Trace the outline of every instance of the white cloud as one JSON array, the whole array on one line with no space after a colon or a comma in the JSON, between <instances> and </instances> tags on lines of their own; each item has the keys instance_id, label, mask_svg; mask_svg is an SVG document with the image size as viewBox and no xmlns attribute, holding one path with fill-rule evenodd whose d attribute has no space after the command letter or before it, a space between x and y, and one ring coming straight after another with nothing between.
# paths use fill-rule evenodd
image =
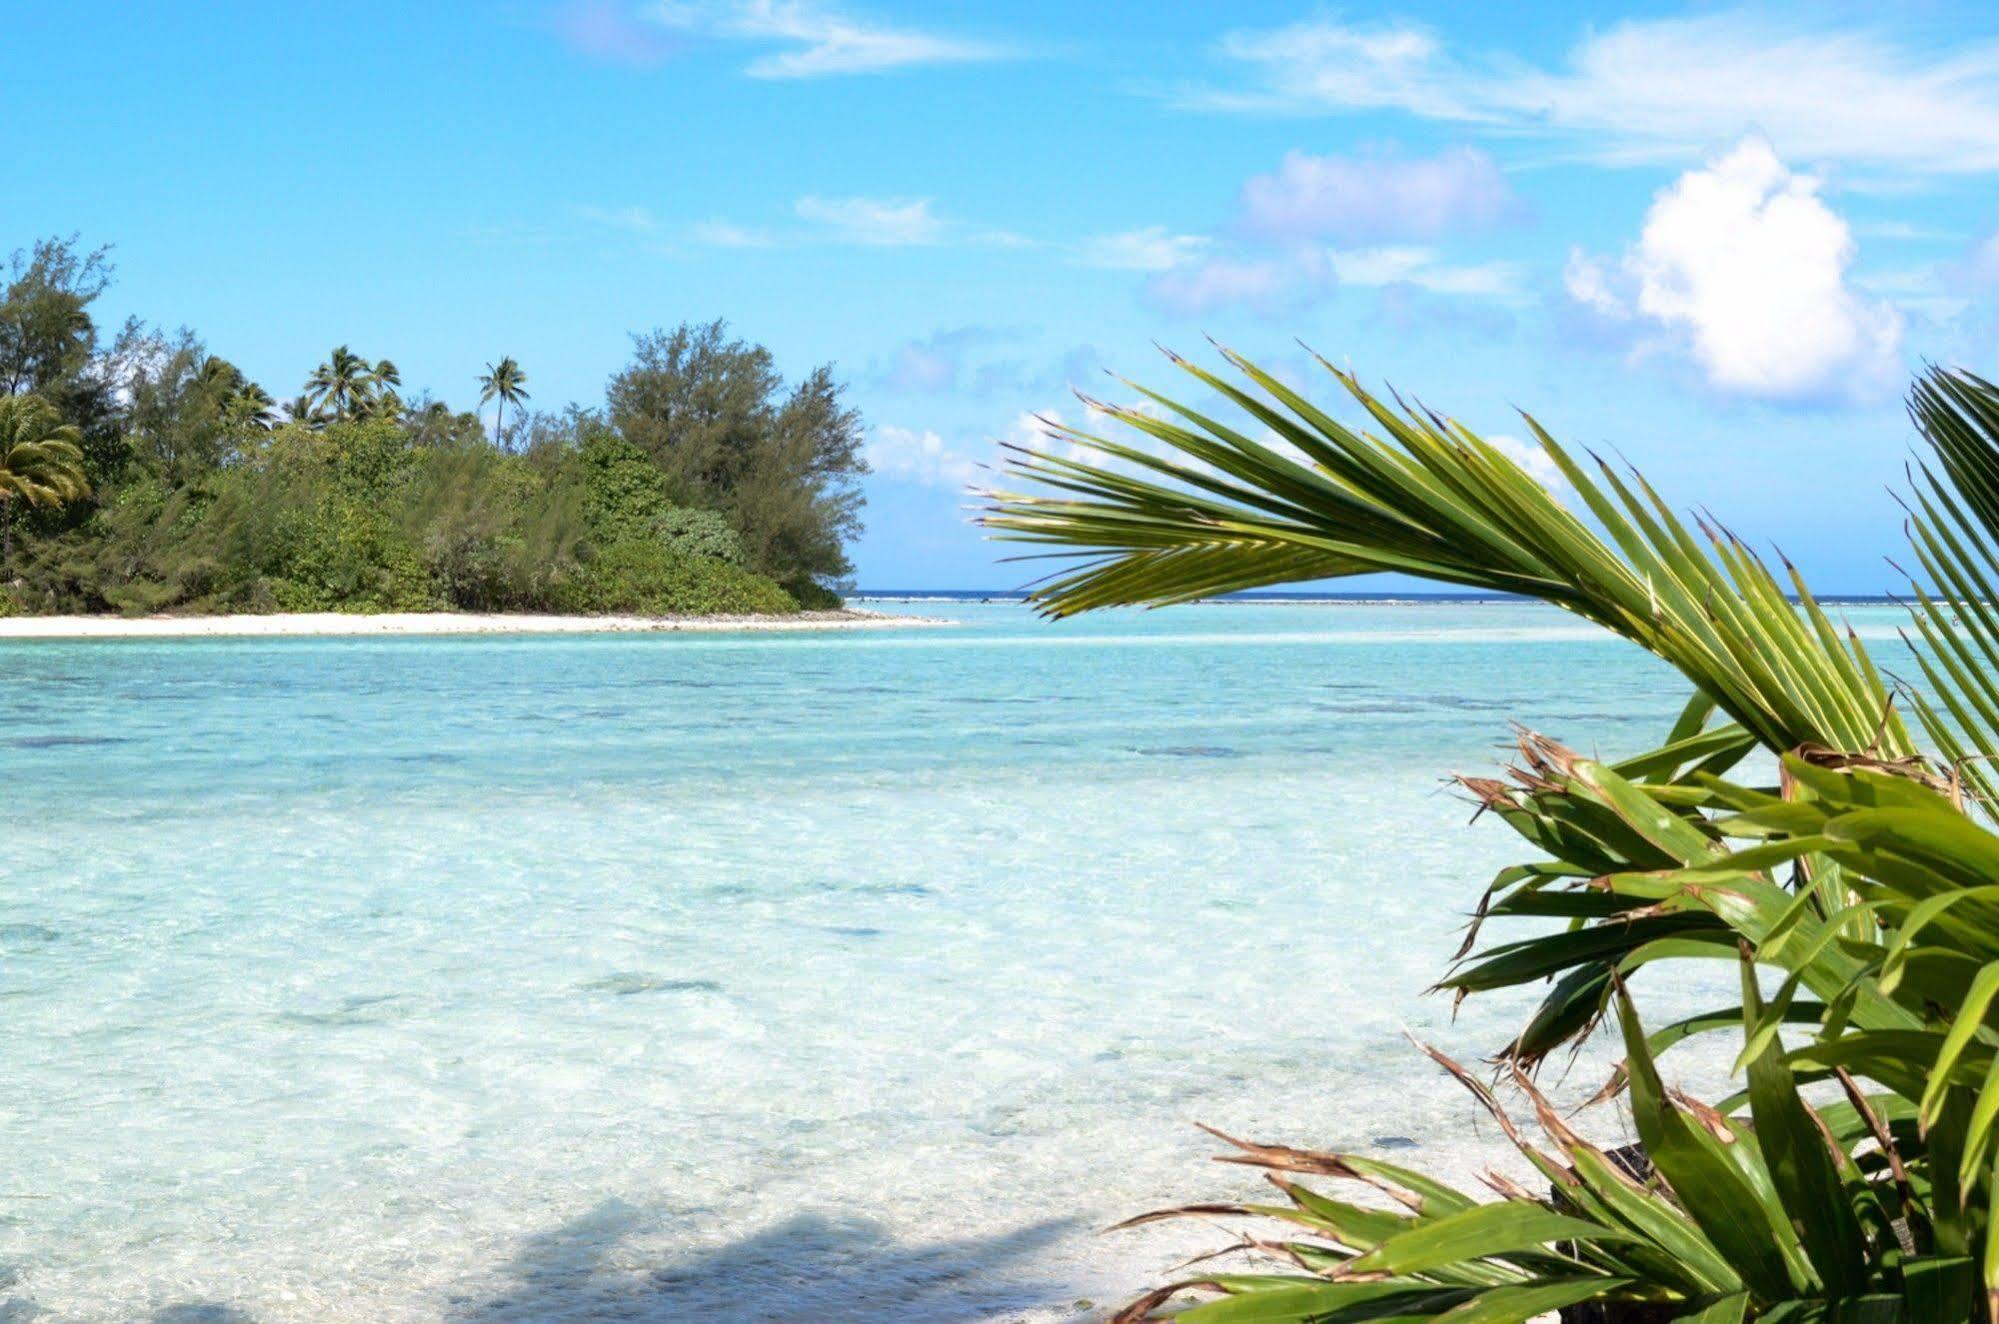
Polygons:
<instances>
[{"instance_id":1,"label":"white cloud","mask_svg":"<svg viewBox=\"0 0 1999 1324\"><path fill-rule=\"evenodd\" d=\"M1788 170L1768 142L1752 135L1702 169L1690 170L1656 196L1636 244L1617 266L1572 253L1564 278L1570 296L1602 316L1650 323L1683 345L1718 390L1774 399L1865 393L1900 374L1898 350L1904 319L1891 305L1862 296L1848 277L1857 250L1848 224L1818 196L1819 180Z\"/></svg>"},{"instance_id":2,"label":"white cloud","mask_svg":"<svg viewBox=\"0 0 1999 1324\"><path fill-rule=\"evenodd\" d=\"M1051 410L1024 411L1019 414L1005 437L1006 441L1014 445L1034 449L1048 449L1058 441L1050 426L1060 427L1065 420L1060 410Z\"/></svg>"},{"instance_id":3,"label":"white cloud","mask_svg":"<svg viewBox=\"0 0 1999 1324\"><path fill-rule=\"evenodd\" d=\"M843 241L866 245L897 247L935 245L943 239L943 223L933 213L930 199L827 198L808 196L797 199L793 210L802 219L823 227Z\"/></svg>"},{"instance_id":4,"label":"white cloud","mask_svg":"<svg viewBox=\"0 0 1999 1324\"><path fill-rule=\"evenodd\" d=\"M609 208L585 205L575 208L578 215L596 224L637 234L653 234L659 231L660 223L648 209L640 206Z\"/></svg>"},{"instance_id":5,"label":"white cloud","mask_svg":"<svg viewBox=\"0 0 1999 1324\"><path fill-rule=\"evenodd\" d=\"M1331 291L1337 278L1325 252L1315 248L1301 248L1290 252L1253 257L1221 256L1191 261L1153 275L1146 290L1155 303L1169 310L1189 314L1207 313L1230 307L1244 307L1265 316L1305 305Z\"/></svg>"},{"instance_id":6,"label":"white cloud","mask_svg":"<svg viewBox=\"0 0 1999 1324\"><path fill-rule=\"evenodd\" d=\"M928 429L920 431L892 426L882 426L873 430L865 450L867 461L876 474L895 480L923 485L961 489L979 481L983 471L979 462L951 447L937 431Z\"/></svg>"},{"instance_id":7,"label":"white cloud","mask_svg":"<svg viewBox=\"0 0 1999 1324\"><path fill-rule=\"evenodd\" d=\"M1070 421L1063 411L1056 409L1020 412L1003 440L1014 446L1086 464L1109 465L1118 463L1116 458L1060 431ZM1099 409L1086 408L1086 421L1074 425L1086 431L1097 431L1107 422ZM1151 439L1129 429L1117 428L1116 441L1130 445L1142 445Z\"/></svg>"},{"instance_id":8,"label":"white cloud","mask_svg":"<svg viewBox=\"0 0 1999 1324\"><path fill-rule=\"evenodd\" d=\"M738 225L729 221L716 219L696 223L690 230L697 242L716 247L739 248L756 248L772 246L776 241L768 231Z\"/></svg>"},{"instance_id":9,"label":"white cloud","mask_svg":"<svg viewBox=\"0 0 1999 1324\"><path fill-rule=\"evenodd\" d=\"M1337 108L1401 108L1440 118L1462 118L1462 98L1450 91L1436 69L1442 54L1441 44L1428 29L1412 24L1387 24L1362 28L1314 18L1271 30L1246 30L1228 34L1221 45L1225 55L1256 67L1265 79L1264 87L1249 93L1208 93L1197 100L1217 108L1258 109Z\"/></svg>"},{"instance_id":10,"label":"white cloud","mask_svg":"<svg viewBox=\"0 0 1999 1324\"><path fill-rule=\"evenodd\" d=\"M1518 294L1520 271L1514 263L1450 264L1431 246L1406 243L1363 243L1341 248L1324 247L1327 238L1349 241L1436 237L1446 232L1494 224L1516 211L1517 201L1490 157L1471 148L1453 148L1425 158L1316 156L1293 151L1271 172L1251 177L1240 191L1236 219L1226 232L1214 236L1174 234L1160 227L1095 238L1084 245L1078 260L1101 266L1151 272L1145 291L1153 303L1169 311L1197 316L1235 307L1268 316L1308 307L1342 284L1365 288L1404 286L1441 295L1509 298Z\"/></svg>"},{"instance_id":11,"label":"white cloud","mask_svg":"<svg viewBox=\"0 0 1999 1324\"><path fill-rule=\"evenodd\" d=\"M1612 320L1627 320L1630 312L1623 299L1613 288L1613 276L1604 262L1578 248L1572 248L1564 268L1563 279L1564 289L1573 300L1599 315Z\"/></svg>"},{"instance_id":12,"label":"white cloud","mask_svg":"<svg viewBox=\"0 0 1999 1324\"><path fill-rule=\"evenodd\" d=\"M1436 294L1494 298L1507 298L1518 294L1521 268L1516 263L1493 261L1473 264L1437 264L1417 270L1408 277L1408 282Z\"/></svg>"},{"instance_id":13,"label":"white cloud","mask_svg":"<svg viewBox=\"0 0 1999 1324\"><path fill-rule=\"evenodd\" d=\"M1082 265L1105 269L1155 272L1170 269L1191 259L1212 242L1207 236L1171 233L1164 226L1150 226L1139 229L1091 237L1078 246L1075 260Z\"/></svg>"},{"instance_id":14,"label":"white cloud","mask_svg":"<svg viewBox=\"0 0 1999 1324\"><path fill-rule=\"evenodd\" d=\"M1566 479L1552 457L1537 444L1529 443L1511 435L1495 434L1482 439L1512 460L1532 478L1553 494L1561 496L1570 490Z\"/></svg>"},{"instance_id":15,"label":"white cloud","mask_svg":"<svg viewBox=\"0 0 1999 1324\"><path fill-rule=\"evenodd\" d=\"M650 11L653 18L667 29L712 37L770 44L781 48L753 58L743 71L752 78L795 79L880 72L930 65L1004 59L1010 52L991 44L933 34L852 17L809 0L659 0Z\"/></svg>"},{"instance_id":16,"label":"white cloud","mask_svg":"<svg viewBox=\"0 0 1999 1324\"><path fill-rule=\"evenodd\" d=\"M1939 325L1955 322L1973 308L1973 301L1966 294L1962 276L1965 268L1955 263L1934 263L1921 266L1874 271L1855 277L1854 284L1868 292L1891 300L1897 309ZM1970 273L1977 279L1974 267Z\"/></svg>"},{"instance_id":17,"label":"white cloud","mask_svg":"<svg viewBox=\"0 0 1999 1324\"><path fill-rule=\"evenodd\" d=\"M1408 24L1361 28L1316 18L1274 30L1237 32L1224 39L1223 52L1251 69L1256 84L1247 90L1199 92L1190 100L1210 108L1298 113L1394 109L1429 119L1567 142L1583 155L1613 163L1684 159L1758 129L1794 157L1914 171L1973 172L1999 168L1999 42L1983 38L1922 47L1875 30L1846 30L1736 11L1622 22L1580 38L1560 67L1535 67L1509 57L1456 57L1426 28Z\"/></svg>"},{"instance_id":18,"label":"white cloud","mask_svg":"<svg viewBox=\"0 0 1999 1324\"><path fill-rule=\"evenodd\" d=\"M1436 250L1421 246L1389 246L1362 250L1332 250L1327 254L1339 283L1349 286L1375 288L1404 283L1435 293L1495 297L1517 295L1520 271L1515 264L1502 262L1461 265L1442 262Z\"/></svg>"},{"instance_id":19,"label":"white cloud","mask_svg":"<svg viewBox=\"0 0 1999 1324\"><path fill-rule=\"evenodd\" d=\"M1869 237L1920 242L1957 240L1962 238L1961 234L1952 230L1904 221L1888 220L1855 225L1856 233Z\"/></svg>"},{"instance_id":20,"label":"white cloud","mask_svg":"<svg viewBox=\"0 0 1999 1324\"><path fill-rule=\"evenodd\" d=\"M1243 185L1239 204L1241 228L1253 234L1275 240L1327 238L1348 244L1407 238L1433 238L1450 231L1490 226L1518 211L1517 200L1492 158L1480 150L1463 146L1446 149L1430 157L1407 159L1392 155L1352 157L1289 152L1274 172L1253 176Z\"/></svg>"},{"instance_id":21,"label":"white cloud","mask_svg":"<svg viewBox=\"0 0 1999 1324\"><path fill-rule=\"evenodd\" d=\"M1022 249L1039 247L1039 241L1012 231L998 230L988 230L969 235L969 242L976 244L1006 249Z\"/></svg>"},{"instance_id":22,"label":"white cloud","mask_svg":"<svg viewBox=\"0 0 1999 1324\"><path fill-rule=\"evenodd\" d=\"M1383 247L1373 249L1343 252L1336 250L1330 255L1336 275L1342 283L1375 287L1405 279L1436 260L1435 250L1424 247Z\"/></svg>"}]
</instances>

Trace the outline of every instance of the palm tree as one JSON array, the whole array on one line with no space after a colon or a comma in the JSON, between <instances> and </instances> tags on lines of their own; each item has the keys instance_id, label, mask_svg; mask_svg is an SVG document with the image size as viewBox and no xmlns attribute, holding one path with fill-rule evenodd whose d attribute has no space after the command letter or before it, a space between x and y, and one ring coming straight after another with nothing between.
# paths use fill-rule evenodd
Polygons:
<instances>
[{"instance_id":1,"label":"palm tree","mask_svg":"<svg viewBox=\"0 0 1999 1324\"><path fill-rule=\"evenodd\" d=\"M203 362L198 377L225 414L262 429L268 429L273 421L276 402L260 385L248 379L235 365L220 357L211 355Z\"/></svg>"},{"instance_id":2,"label":"palm tree","mask_svg":"<svg viewBox=\"0 0 1999 1324\"><path fill-rule=\"evenodd\" d=\"M313 395L308 392L297 396L284 404L284 412L290 422L317 429L323 426L326 420L320 411Z\"/></svg>"},{"instance_id":3,"label":"palm tree","mask_svg":"<svg viewBox=\"0 0 1999 1324\"><path fill-rule=\"evenodd\" d=\"M262 430L270 430L276 418L276 401L258 383L246 381L229 397L228 406L232 413Z\"/></svg>"},{"instance_id":4,"label":"palm tree","mask_svg":"<svg viewBox=\"0 0 1999 1324\"><path fill-rule=\"evenodd\" d=\"M11 527L17 501L43 507L56 506L87 496L90 490L82 465L81 435L75 426L64 424L54 408L36 395L0 396L0 567L11 566Z\"/></svg>"},{"instance_id":5,"label":"palm tree","mask_svg":"<svg viewBox=\"0 0 1999 1324\"><path fill-rule=\"evenodd\" d=\"M342 344L331 352L327 361L316 367L306 383L306 395L311 401L314 411L328 409L335 420L346 421L358 417L373 398L378 384L378 368ZM383 363L393 373L393 364Z\"/></svg>"},{"instance_id":6,"label":"palm tree","mask_svg":"<svg viewBox=\"0 0 1999 1324\"><path fill-rule=\"evenodd\" d=\"M369 397L360 411L362 416L395 418L402 410L402 401L398 389L401 384L400 371L393 362L385 358L378 361L368 373Z\"/></svg>"},{"instance_id":7,"label":"palm tree","mask_svg":"<svg viewBox=\"0 0 1999 1324\"><path fill-rule=\"evenodd\" d=\"M495 441L504 442L504 409L510 403L517 405L531 396L523 388L527 378L516 361L510 357L503 357L497 365L488 362L486 373L477 380L481 387L480 404L496 399Z\"/></svg>"},{"instance_id":8,"label":"palm tree","mask_svg":"<svg viewBox=\"0 0 1999 1324\"><path fill-rule=\"evenodd\" d=\"M1886 681L1863 642L1824 611L1788 562L1782 579L1735 535L1704 518L1685 523L1639 475L1580 460L1527 417L1562 494L1448 416L1375 397L1352 376L1319 360L1368 421L1357 429L1246 359L1224 351L1237 377L1173 361L1248 419L1238 424L1139 388L1143 406L1088 405L1138 436L1048 425L1057 447L1013 449L1016 488L987 494L986 527L1058 559L1032 597L1055 617L1116 605L1161 605L1282 584L1387 571L1546 601L1635 642L1677 668L1694 692L1661 747L1602 764L1529 732L1506 778L1462 778L1461 787L1530 843L1533 860L1501 870L1476 908L1472 935L1441 986L1462 996L1527 985L1543 989L1540 1007L1495 1059L1533 1106L1548 1145L1530 1145L1483 1081L1439 1056L1550 1185L1543 1196L1499 1176L1488 1204L1376 1157L1233 1141L1232 1161L1266 1169L1288 1205L1192 1205L1143 1217L1276 1217L1280 1239L1246 1238L1235 1250L1277 1258L1269 1272L1219 1273L1150 1292L1116 1319L1151 1319L1186 1291L1253 1299L1185 1310L1183 1318L1306 1322L1446 1318L1512 1324L1591 1302L1605 1319L1951 1321L1999 1315L1999 773L1999 388L1965 372L1931 369L1912 391L1911 413L1934 458L1914 467L1909 534L1925 581L1910 588L1924 693ZM1626 1096L1650 1167L1635 1176L1585 1142L1531 1085L1538 1064L1608 1022L1620 1031L1627 1057L1603 1097ZM1646 1032L1631 991L1651 965L1693 957L1741 962L1741 1004ZM1739 1033L1748 1089L1716 1107L1664 1089L1653 1059L1673 1044L1714 1032ZM1402 1206L1392 1212L1344 1203L1297 1184L1296 1175L1360 1182ZM1521 939L1482 943L1478 922L1489 916L1554 926ZM1778 772L1763 786L1734 771L1759 750Z\"/></svg>"}]
</instances>

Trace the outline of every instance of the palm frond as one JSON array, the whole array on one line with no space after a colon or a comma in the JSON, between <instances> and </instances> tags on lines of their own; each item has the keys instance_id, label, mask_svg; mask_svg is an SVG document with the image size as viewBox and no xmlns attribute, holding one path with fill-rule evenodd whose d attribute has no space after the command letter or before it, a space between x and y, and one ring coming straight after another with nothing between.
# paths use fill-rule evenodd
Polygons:
<instances>
[{"instance_id":1,"label":"palm frond","mask_svg":"<svg viewBox=\"0 0 1999 1324\"><path fill-rule=\"evenodd\" d=\"M1933 451L1937 463L1916 465L1914 503L1909 524L1910 542L1928 584L1913 584L1912 615L1923 646L1917 653L1927 692L1915 699L1915 709L1927 734L1983 805L1999 805L1999 777L1987 761L1999 753L1999 572L1999 388L1968 372L1932 368L1912 387L1909 406L1912 420Z\"/></svg>"},{"instance_id":2,"label":"palm frond","mask_svg":"<svg viewBox=\"0 0 1999 1324\"><path fill-rule=\"evenodd\" d=\"M1176 356L1174 363L1245 416L1239 427L1139 387L1145 406L1094 406L1153 447L1051 424L1055 446L1020 451L1008 469L1026 487L992 493L981 522L998 538L1038 546L1077 561L1036 587L1033 600L1057 617L1111 605L1157 605L1292 582L1396 571L1463 588L1538 598L1604 626L1665 659L1763 745L1782 752L1806 744L1903 756L1914 750L1885 685L1858 639L1832 622L1787 565L1796 605L1764 561L1730 533L1701 518L1690 528L1640 476L1578 461L1530 416L1525 424L1604 537L1496 446L1439 413L1377 398L1348 373L1318 359L1379 431L1350 429L1294 389L1241 356L1224 351L1243 382L1230 381Z\"/></svg>"}]
</instances>

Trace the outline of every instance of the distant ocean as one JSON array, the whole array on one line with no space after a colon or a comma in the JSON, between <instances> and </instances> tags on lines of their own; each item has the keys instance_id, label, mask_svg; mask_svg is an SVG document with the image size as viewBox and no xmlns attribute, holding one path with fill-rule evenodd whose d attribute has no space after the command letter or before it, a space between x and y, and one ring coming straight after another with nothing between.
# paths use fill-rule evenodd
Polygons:
<instances>
[{"instance_id":1,"label":"distant ocean","mask_svg":"<svg viewBox=\"0 0 1999 1324\"><path fill-rule=\"evenodd\" d=\"M1326 611L1266 600L1045 622L1018 603L901 592L960 628L797 635L134 640L0 643L0 769L9 805L0 853L0 1005L6 1008L6 1176L0 1184L0 1318L193 1322L861 1319L895 1323L1084 1318L1221 1237L1202 1226L1098 1236L1111 1221L1167 1203L1256 1195L1254 1176L1214 1164L1195 1120L1260 1137L1375 1152L1464 1180L1499 1151L1473 1106L1406 1042L1405 1031L1473 1059L1496 1049L1527 1009L1524 996L1450 1004L1427 996L1491 872L1529 852L1442 780L1493 768L1515 718L1590 752L1632 753L1663 736L1685 689L1651 659L1547 607L1442 600ZM1864 605L1847 614L1892 659L1898 612ZM1696 1009L1703 991L1684 980L1649 992L1653 1015ZM1600 1084L1604 1058L1585 1056L1564 1086L1574 1096Z\"/></svg>"},{"instance_id":2,"label":"distant ocean","mask_svg":"<svg viewBox=\"0 0 1999 1324\"><path fill-rule=\"evenodd\" d=\"M1515 595L1468 593L1419 592L1409 593L1264 590L1219 596L1205 601L1216 603L1265 604L1420 605L1510 604L1523 605L1530 601ZM964 603L1025 601L1029 595L1023 590L938 589L860 589L851 594L852 602L955 602ZM1822 604L1848 606L1893 605L1899 599L1887 594L1836 594L1817 597Z\"/></svg>"}]
</instances>

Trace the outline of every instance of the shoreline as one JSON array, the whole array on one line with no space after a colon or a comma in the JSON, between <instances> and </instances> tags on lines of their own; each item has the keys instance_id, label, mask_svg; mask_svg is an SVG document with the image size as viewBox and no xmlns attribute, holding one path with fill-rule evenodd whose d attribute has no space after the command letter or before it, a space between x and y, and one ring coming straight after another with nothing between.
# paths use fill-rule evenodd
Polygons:
<instances>
[{"instance_id":1,"label":"shoreline","mask_svg":"<svg viewBox=\"0 0 1999 1324\"><path fill-rule=\"evenodd\" d=\"M618 615L597 616L494 613L291 613L151 617L51 616L0 617L0 640L240 637L348 637L458 635L709 632L788 632L948 626L958 623L937 617L895 615L862 609L846 608L781 615L648 616Z\"/></svg>"}]
</instances>

